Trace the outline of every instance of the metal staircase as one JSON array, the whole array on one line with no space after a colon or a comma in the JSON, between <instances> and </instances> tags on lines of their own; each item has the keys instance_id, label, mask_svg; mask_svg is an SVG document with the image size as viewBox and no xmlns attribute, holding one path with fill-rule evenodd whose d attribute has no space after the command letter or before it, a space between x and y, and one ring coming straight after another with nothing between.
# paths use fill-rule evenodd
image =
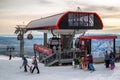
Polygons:
<instances>
[{"instance_id":1,"label":"metal staircase","mask_svg":"<svg viewBox=\"0 0 120 80\"><path fill-rule=\"evenodd\" d=\"M76 50L70 50L72 51L68 51L58 52L53 54L45 58L44 61L45 66L52 66L56 65L57 67L57 65L68 64L72 64L72 62L75 57L75 55L79 57L82 53L80 50L74 51ZM77 58L77 57L76 56L76 58Z\"/></svg>"}]
</instances>

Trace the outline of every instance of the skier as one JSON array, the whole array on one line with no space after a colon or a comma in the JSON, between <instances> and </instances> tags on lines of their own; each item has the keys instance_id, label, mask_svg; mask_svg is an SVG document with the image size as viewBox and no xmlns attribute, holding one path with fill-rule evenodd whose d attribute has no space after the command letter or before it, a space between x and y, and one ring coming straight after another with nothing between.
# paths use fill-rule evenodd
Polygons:
<instances>
[{"instance_id":1,"label":"skier","mask_svg":"<svg viewBox=\"0 0 120 80\"><path fill-rule=\"evenodd\" d=\"M115 56L113 52L111 50L110 54L110 58L113 56L115 59Z\"/></svg>"},{"instance_id":2,"label":"skier","mask_svg":"<svg viewBox=\"0 0 120 80\"><path fill-rule=\"evenodd\" d=\"M24 72L27 72L27 65L29 68L28 62L26 58L27 57L22 57L23 63L21 67L20 66L20 70L24 65Z\"/></svg>"},{"instance_id":3,"label":"skier","mask_svg":"<svg viewBox=\"0 0 120 80\"><path fill-rule=\"evenodd\" d=\"M39 74L39 71L38 64L35 56L33 59L32 65L33 64L34 65L33 69L31 71L32 74L34 71L34 69L37 69L37 73Z\"/></svg>"},{"instance_id":4,"label":"skier","mask_svg":"<svg viewBox=\"0 0 120 80\"><path fill-rule=\"evenodd\" d=\"M110 55L106 50L105 55L105 62L106 68L109 68L110 60Z\"/></svg>"},{"instance_id":5,"label":"skier","mask_svg":"<svg viewBox=\"0 0 120 80\"><path fill-rule=\"evenodd\" d=\"M11 60L12 59L12 55L10 54L9 56L9 60Z\"/></svg>"},{"instance_id":6,"label":"skier","mask_svg":"<svg viewBox=\"0 0 120 80\"><path fill-rule=\"evenodd\" d=\"M95 69L93 65L93 58L91 54L89 54L88 57L88 69L94 71L95 71Z\"/></svg>"},{"instance_id":7,"label":"skier","mask_svg":"<svg viewBox=\"0 0 120 80\"><path fill-rule=\"evenodd\" d=\"M110 57L110 68L112 71L115 67L115 59L113 55Z\"/></svg>"}]
</instances>

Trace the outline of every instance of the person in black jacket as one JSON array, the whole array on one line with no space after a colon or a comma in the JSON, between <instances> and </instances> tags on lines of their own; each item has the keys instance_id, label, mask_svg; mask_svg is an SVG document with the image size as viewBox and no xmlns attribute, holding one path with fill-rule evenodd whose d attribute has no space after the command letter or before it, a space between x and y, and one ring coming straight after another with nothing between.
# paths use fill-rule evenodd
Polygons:
<instances>
[{"instance_id":1,"label":"person in black jacket","mask_svg":"<svg viewBox=\"0 0 120 80\"><path fill-rule=\"evenodd\" d=\"M110 55L107 50L105 53L105 62L106 68L109 68L110 60Z\"/></svg>"}]
</instances>

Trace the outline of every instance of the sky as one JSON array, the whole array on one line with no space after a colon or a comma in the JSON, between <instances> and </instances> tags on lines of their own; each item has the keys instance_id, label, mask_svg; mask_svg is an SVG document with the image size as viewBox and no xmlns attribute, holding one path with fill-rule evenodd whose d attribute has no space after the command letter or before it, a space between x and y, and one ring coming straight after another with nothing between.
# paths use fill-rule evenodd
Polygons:
<instances>
[{"instance_id":1,"label":"sky","mask_svg":"<svg viewBox=\"0 0 120 80\"><path fill-rule=\"evenodd\" d=\"M118 0L0 0L0 34L13 34L15 30L16 25L26 25L32 20L33 20L48 16L63 12L68 11L73 11L77 10L77 7L80 7L81 11L86 11L97 12L100 16L102 19L104 25L104 29L107 30L120 30L120 1Z\"/></svg>"}]
</instances>

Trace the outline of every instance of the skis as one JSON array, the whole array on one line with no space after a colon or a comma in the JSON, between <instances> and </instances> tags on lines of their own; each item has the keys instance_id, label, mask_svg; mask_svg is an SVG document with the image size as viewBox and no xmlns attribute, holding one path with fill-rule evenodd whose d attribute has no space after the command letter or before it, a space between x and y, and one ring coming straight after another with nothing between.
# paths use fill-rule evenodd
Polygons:
<instances>
[{"instance_id":1,"label":"skis","mask_svg":"<svg viewBox=\"0 0 120 80\"><path fill-rule=\"evenodd\" d=\"M30 66L29 68L30 74L32 71L32 66Z\"/></svg>"}]
</instances>

